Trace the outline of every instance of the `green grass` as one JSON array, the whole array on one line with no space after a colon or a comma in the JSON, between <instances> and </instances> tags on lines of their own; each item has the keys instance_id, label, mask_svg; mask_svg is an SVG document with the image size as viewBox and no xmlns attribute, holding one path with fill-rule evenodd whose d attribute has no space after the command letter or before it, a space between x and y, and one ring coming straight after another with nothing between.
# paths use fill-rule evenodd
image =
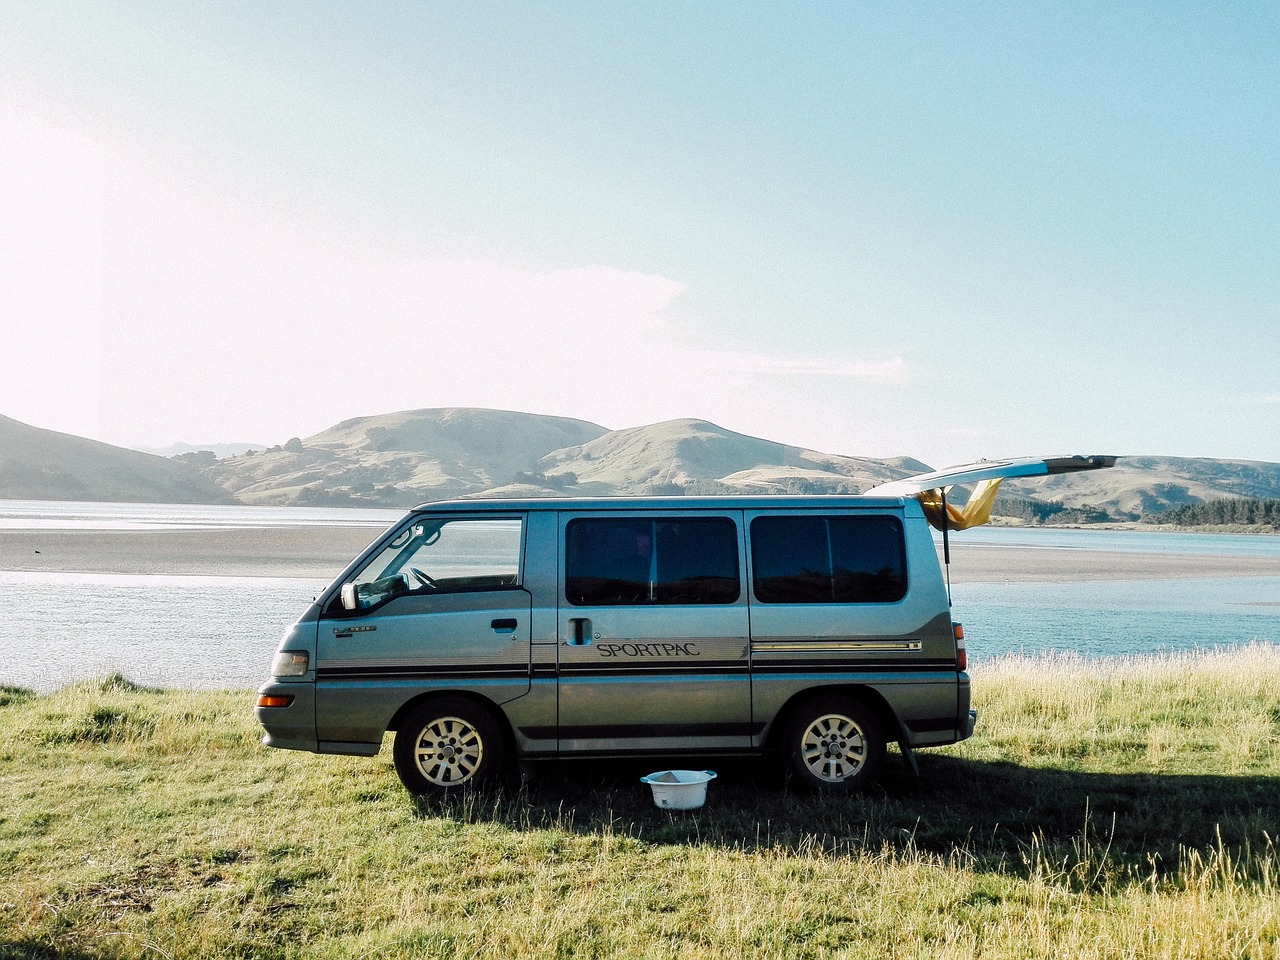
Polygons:
<instances>
[{"instance_id":1,"label":"green grass","mask_svg":"<svg viewBox=\"0 0 1280 960\"><path fill-rule=\"evenodd\" d=\"M893 757L881 787L841 800L797 796L761 762L718 762L707 808L690 814L659 811L637 780L654 762L550 764L532 783L447 802L418 801L402 791L385 751L372 761L269 750L259 745L248 694L151 691L118 676L41 696L0 687L0 957L913 957L1278 957L1280 943L1280 648L1261 646L1218 655L1089 663L1069 659L996 661L973 670L980 731L969 743L922 754L919 782Z\"/></svg>"}]
</instances>

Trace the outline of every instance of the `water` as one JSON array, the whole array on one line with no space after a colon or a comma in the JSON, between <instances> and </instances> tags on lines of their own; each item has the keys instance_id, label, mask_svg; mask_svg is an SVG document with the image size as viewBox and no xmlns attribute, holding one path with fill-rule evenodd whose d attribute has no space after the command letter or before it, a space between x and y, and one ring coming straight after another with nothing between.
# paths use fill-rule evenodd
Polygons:
<instances>
[{"instance_id":1,"label":"water","mask_svg":"<svg viewBox=\"0 0 1280 960\"><path fill-rule=\"evenodd\" d=\"M98 678L115 671L146 685L207 689L256 687L265 677L278 637L326 583L320 580L276 578L144 576L0 572L0 682L48 691L74 680ZM1007 653L1071 652L1090 657L1209 649L1261 642L1280 644L1280 581L1280 577L1064 583L954 583L955 618L964 622L975 671L984 659ZM330 523L386 525L402 512L319 508L272 508L0 501L0 528L140 529ZM1163 534L1152 532L980 528L962 533L966 540L1020 547L1280 557L1280 537Z\"/></svg>"},{"instance_id":2,"label":"water","mask_svg":"<svg viewBox=\"0 0 1280 960\"><path fill-rule=\"evenodd\" d=\"M952 586L953 616L964 623L971 661L1012 653L1033 655L1052 651L1073 653L1092 658L1221 648L1257 642L1280 643L1280 578L1254 577L1053 583L957 583ZM1280 536L1226 535L1145 530L1107 530L980 527L955 535L966 543L998 545L1010 549L1029 548L1274 559L1280 573Z\"/></svg>"},{"instance_id":3,"label":"water","mask_svg":"<svg viewBox=\"0 0 1280 960\"><path fill-rule=\"evenodd\" d=\"M1211 649L1263 642L1280 644L1280 576L1182 580L1098 581L1063 583L985 583L955 584L952 589L954 618L964 623L970 659L976 666L983 659L1010 653L1037 654L1051 651L1076 653L1089 658Z\"/></svg>"},{"instance_id":4,"label":"water","mask_svg":"<svg viewBox=\"0 0 1280 960\"><path fill-rule=\"evenodd\" d=\"M0 572L0 684L18 685L46 692L72 681L99 678L115 671L146 685L207 689L256 687L266 677L278 638L329 581L307 579ZM290 525L358 525L385 527L405 513L401 510L220 505L188 505L0 500L0 529L145 530L170 529L228 529Z\"/></svg>"},{"instance_id":5,"label":"water","mask_svg":"<svg viewBox=\"0 0 1280 960\"><path fill-rule=\"evenodd\" d=\"M299 616L327 581L279 578L142 576L0 572L0 683L23 686L45 692L74 681L100 678L116 671L145 685L205 689L255 687L266 678L275 646L284 628Z\"/></svg>"},{"instance_id":6,"label":"water","mask_svg":"<svg viewBox=\"0 0 1280 960\"><path fill-rule=\"evenodd\" d=\"M1155 530L1135 530L1003 527L983 526L952 535L957 542L997 545L1009 548L1048 548L1068 550L1095 550L1111 552L1206 556L1259 557L1280 560L1280 536L1240 534L1183 533ZM941 533L934 532L935 541L941 543Z\"/></svg>"}]
</instances>

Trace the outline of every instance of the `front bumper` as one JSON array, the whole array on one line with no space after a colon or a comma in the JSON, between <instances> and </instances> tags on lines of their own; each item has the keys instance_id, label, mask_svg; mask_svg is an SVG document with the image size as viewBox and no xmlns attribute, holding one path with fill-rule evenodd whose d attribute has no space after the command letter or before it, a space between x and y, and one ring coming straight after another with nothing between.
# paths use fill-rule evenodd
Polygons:
<instances>
[{"instance_id":1,"label":"front bumper","mask_svg":"<svg viewBox=\"0 0 1280 960\"><path fill-rule=\"evenodd\" d=\"M279 707L254 706L254 716L264 729L263 744L270 747L318 752L315 718L315 693L314 684L309 682L288 682L270 681L259 688L258 696L283 696L293 698L289 706Z\"/></svg>"}]
</instances>

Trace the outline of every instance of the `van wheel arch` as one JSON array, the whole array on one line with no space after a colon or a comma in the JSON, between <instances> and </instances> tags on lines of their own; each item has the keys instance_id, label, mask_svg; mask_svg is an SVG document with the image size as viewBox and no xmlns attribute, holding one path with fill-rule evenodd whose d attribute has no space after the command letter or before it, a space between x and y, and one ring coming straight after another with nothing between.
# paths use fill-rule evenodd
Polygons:
<instances>
[{"instance_id":1,"label":"van wheel arch","mask_svg":"<svg viewBox=\"0 0 1280 960\"><path fill-rule=\"evenodd\" d=\"M896 714L881 694L873 688L859 685L836 685L809 688L793 695L778 712L766 736L766 749L774 753L782 747L782 739L796 712L815 699L831 696L844 697L860 703L872 711L880 723L887 742L896 741L901 742L906 739L906 734Z\"/></svg>"},{"instance_id":2,"label":"van wheel arch","mask_svg":"<svg viewBox=\"0 0 1280 960\"><path fill-rule=\"evenodd\" d=\"M397 732L404 718L426 703L433 700L448 699L459 699L471 701L479 708L486 710L501 724L507 737L513 741L510 725L503 711L492 700L469 691L443 690L418 694L400 706L387 726L387 732Z\"/></svg>"},{"instance_id":3,"label":"van wheel arch","mask_svg":"<svg viewBox=\"0 0 1280 960\"><path fill-rule=\"evenodd\" d=\"M887 741L897 727L890 711L888 724L874 704L878 699L884 711L888 708L879 697L860 696L861 688L818 688L787 703L790 709L775 723L773 738L790 780L801 790L829 794L845 794L860 790L877 780L885 758Z\"/></svg>"},{"instance_id":4,"label":"van wheel arch","mask_svg":"<svg viewBox=\"0 0 1280 960\"><path fill-rule=\"evenodd\" d=\"M778 738L788 780L801 790L821 794L842 795L861 790L878 779L884 760L884 749L892 727L883 723L879 711L863 698L833 689L824 689L795 701L794 707L777 726Z\"/></svg>"},{"instance_id":5,"label":"van wheel arch","mask_svg":"<svg viewBox=\"0 0 1280 960\"><path fill-rule=\"evenodd\" d=\"M514 736L507 718L501 709L491 701L474 693L454 691L440 691L420 695L406 702L397 712L388 726L388 731L394 731L393 755L397 772L407 788L416 794L432 793L441 794L474 787L500 778L509 771L515 756ZM474 778L469 777L455 787L428 780L412 759L413 749L409 740L415 739L413 727L423 728L437 711L443 716L460 719L470 735L477 735L489 759Z\"/></svg>"}]
</instances>

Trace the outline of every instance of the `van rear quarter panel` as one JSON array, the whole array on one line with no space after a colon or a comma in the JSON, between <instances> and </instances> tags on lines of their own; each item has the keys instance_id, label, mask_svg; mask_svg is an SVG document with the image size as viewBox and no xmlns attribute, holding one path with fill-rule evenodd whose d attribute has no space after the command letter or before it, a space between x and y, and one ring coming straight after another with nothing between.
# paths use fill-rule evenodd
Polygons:
<instances>
[{"instance_id":1,"label":"van rear quarter panel","mask_svg":"<svg viewBox=\"0 0 1280 960\"><path fill-rule=\"evenodd\" d=\"M948 598L929 528L913 501L895 514L903 519L907 567L907 591L901 600L893 603L811 604L767 604L753 598L751 616L752 690L753 721L764 726L762 743L788 708L808 696L831 690L848 691L893 714L885 736L916 746L951 743L957 739L961 718L968 710L968 678L959 673Z\"/></svg>"}]
</instances>

